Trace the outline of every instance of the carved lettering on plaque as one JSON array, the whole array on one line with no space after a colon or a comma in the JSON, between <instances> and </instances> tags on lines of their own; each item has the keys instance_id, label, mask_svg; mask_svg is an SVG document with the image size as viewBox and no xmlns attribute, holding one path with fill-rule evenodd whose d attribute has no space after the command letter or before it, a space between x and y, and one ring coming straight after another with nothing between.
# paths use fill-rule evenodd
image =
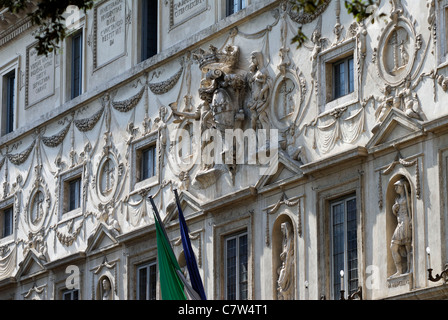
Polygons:
<instances>
[{"instance_id":1,"label":"carved lettering on plaque","mask_svg":"<svg viewBox=\"0 0 448 320\"><path fill-rule=\"evenodd\" d=\"M94 68L97 69L113 61L122 56L126 53L126 7L125 0L110 0L101 3L95 7L94 11Z\"/></svg>"},{"instance_id":2,"label":"carved lettering on plaque","mask_svg":"<svg viewBox=\"0 0 448 320\"><path fill-rule=\"evenodd\" d=\"M186 21L203 12L207 10L207 0L170 0L170 29L174 28Z\"/></svg>"},{"instance_id":3,"label":"carved lettering on plaque","mask_svg":"<svg viewBox=\"0 0 448 320\"><path fill-rule=\"evenodd\" d=\"M31 106L54 94L55 69L54 58L54 53L52 52L47 55L38 55L37 51L33 46L27 49L26 64L26 107Z\"/></svg>"}]
</instances>

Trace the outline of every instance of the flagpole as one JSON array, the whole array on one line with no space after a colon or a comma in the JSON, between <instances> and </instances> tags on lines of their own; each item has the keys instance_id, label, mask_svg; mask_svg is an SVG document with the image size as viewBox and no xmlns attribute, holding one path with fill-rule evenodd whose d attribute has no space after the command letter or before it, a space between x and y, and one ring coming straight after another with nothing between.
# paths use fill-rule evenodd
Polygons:
<instances>
[{"instance_id":1,"label":"flagpole","mask_svg":"<svg viewBox=\"0 0 448 320\"><path fill-rule=\"evenodd\" d=\"M165 237L167 238L165 239L169 239L165 229L164 224L163 224L160 216L156 206L153 199L151 195L149 195L148 198L150 200L153 210L154 214L155 212L156 217L160 224Z\"/></svg>"},{"instance_id":2,"label":"flagpole","mask_svg":"<svg viewBox=\"0 0 448 320\"><path fill-rule=\"evenodd\" d=\"M193 249L191 245L189 231L182 210L178 194L176 189L173 190L175 196L176 204L178 209L179 223L181 234L182 244L184 251L184 253L192 287L202 300L207 300L206 296L202 281L196 261L195 255Z\"/></svg>"},{"instance_id":3,"label":"flagpole","mask_svg":"<svg viewBox=\"0 0 448 320\"><path fill-rule=\"evenodd\" d=\"M201 297L199 295L192 287L188 282L185 277L180 270L176 270L176 274L180 279L184 286L187 292L188 296L191 300L201 300ZM149 199L153 209L153 211L160 227L168 244L173 252L174 254L174 251L169 240L167 233L156 206L153 199L151 195L149 195L148 198Z\"/></svg>"}]
</instances>

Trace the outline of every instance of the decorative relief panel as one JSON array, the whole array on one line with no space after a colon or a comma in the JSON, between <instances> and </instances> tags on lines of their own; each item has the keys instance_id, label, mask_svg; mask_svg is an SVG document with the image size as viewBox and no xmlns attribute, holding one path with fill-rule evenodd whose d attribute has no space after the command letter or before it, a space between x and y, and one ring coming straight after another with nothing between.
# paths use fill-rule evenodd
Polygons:
<instances>
[{"instance_id":1,"label":"decorative relief panel","mask_svg":"<svg viewBox=\"0 0 448 320\"><path fill-rule=\"evenodd\" d=\"M118 177L118 166L115 157L111 154L103 158L100 163L98 167L97 180L97 188L99 197L102 202L106 202L110 200L114 194L117 187Z\"/></svg>"},{"instance_id":2,"label":"decorative relief panel","mask_svg":"<svg viewBox=\"0 0 448 320\"><path fill-rule=\"evenodd\" d=\"M417 54L422 46L422 42L421 35L416 33L415 28L416 22L403 15L403 10L398 7L392 11L391 20L385 28L379 39L378 49L376 55L376 63L379 76L387 83L391 85L399 85L412 71Z\"/></svg>"},{"instance_id":3,"label":"decorative relief panel","mask_svg":"<svg viewBox=\"0 0 448 320\"><path fill-rule=\"evenodd\" d=\"M276 128L280 130L286 130L294 123L300 113L306 91L306 87L305 80L300 72L288 69L286 70L284 75L279 74L276 78L274 83L270 115L271 113L271 120Z\"/></svg>"}]
</instances>

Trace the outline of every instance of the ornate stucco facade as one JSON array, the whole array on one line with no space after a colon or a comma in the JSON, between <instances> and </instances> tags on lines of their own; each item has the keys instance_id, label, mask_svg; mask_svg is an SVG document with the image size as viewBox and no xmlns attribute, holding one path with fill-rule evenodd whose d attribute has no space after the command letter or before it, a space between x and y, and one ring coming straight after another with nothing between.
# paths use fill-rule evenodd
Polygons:
<instances>
[{"instance_id":1,"label":"ornate stucco facade","mask_svg":"<svg viewBox=\"0 0 448 320\"><path fill-rule=\"evenodd\" d=\"M364 299L442 299L448 296L443 280L428 281L428 268L438 275L448 261L448 110L445 102L448 97L448 0L380 1L374 21L354 22L339 0L326 1L313 16L295 13L285 1L248 0L231 15L226 0L157 1L157 23L149 24L147 1L111 0L99 2L85 14L74 10L66 14L70 35L56 52L41 58L34 53L34 28L26 16L0 11L0 62L2 98L0 153L0 207L2 234L0 241L0 299L9 299L127 299L142 298L141 287L149 287L144 296L160 298L155 224L148 196L152 197L163 219L180 267L185 267L173 190L178 191L208 299L244 298L253 299L339 299L339 288L350 294L358 293ZM254 148L248 143L245 156L218 161L233 147L224 138L226 129L240 130L247 135L268 130L268 143L257 134ZM158 53L144 58L143 26L151 26ZM299 49L290 42L300 24L310 39ZM82 34L78 64L73 63L75 36ZM80 94L73 96L74 81L80 81ZM77 69L80 80L72 75Z\"/></svg>"}]
</instances>

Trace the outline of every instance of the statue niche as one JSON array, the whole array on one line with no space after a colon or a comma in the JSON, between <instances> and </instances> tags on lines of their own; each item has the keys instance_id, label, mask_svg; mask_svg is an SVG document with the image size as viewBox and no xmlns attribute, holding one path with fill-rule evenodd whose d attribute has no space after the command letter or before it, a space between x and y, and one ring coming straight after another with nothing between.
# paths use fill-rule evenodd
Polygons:
<instances>
[{"instance_id":1,"label":"statue niche","mask_svg":"<svg viewBox=\"0 0 448 320\"><path fill-rule=\"evenodd\" d=\"M105 275L98 280L97 291L97 300L114 300L114 292L112 283L109 277Z\"/></svg>"},{"instance_id":2,"label":"statue niche","mask_svg":"<svg viewBox=\"0 0 448 320\"><path fill-rule=\"evenodd\" d=\"M273 276L274 290L273 294L275 299L282 300L291 300L295 299L295 294L294 290L295 286L295 240L293 224L290 218L286 215L281 215L274 224L272 237L273 241L273 246L272 250L273 256Z\"/></svg>"},{"instance_id":3,"label":"statue niche","mask_svg":"<svg viewBox=\"0 0 448 320\"><path fill-rule=\"evenodd\" d=\"M407 178L402 175L398 175L391 180L387 192L387 233L390 245L390 250L388 256L388 271L389 279L403 275L409 274L412 270L412 257L413 253L412 246L412 237L413 197L410 183Z\"/></svg>"}]
</instances>

